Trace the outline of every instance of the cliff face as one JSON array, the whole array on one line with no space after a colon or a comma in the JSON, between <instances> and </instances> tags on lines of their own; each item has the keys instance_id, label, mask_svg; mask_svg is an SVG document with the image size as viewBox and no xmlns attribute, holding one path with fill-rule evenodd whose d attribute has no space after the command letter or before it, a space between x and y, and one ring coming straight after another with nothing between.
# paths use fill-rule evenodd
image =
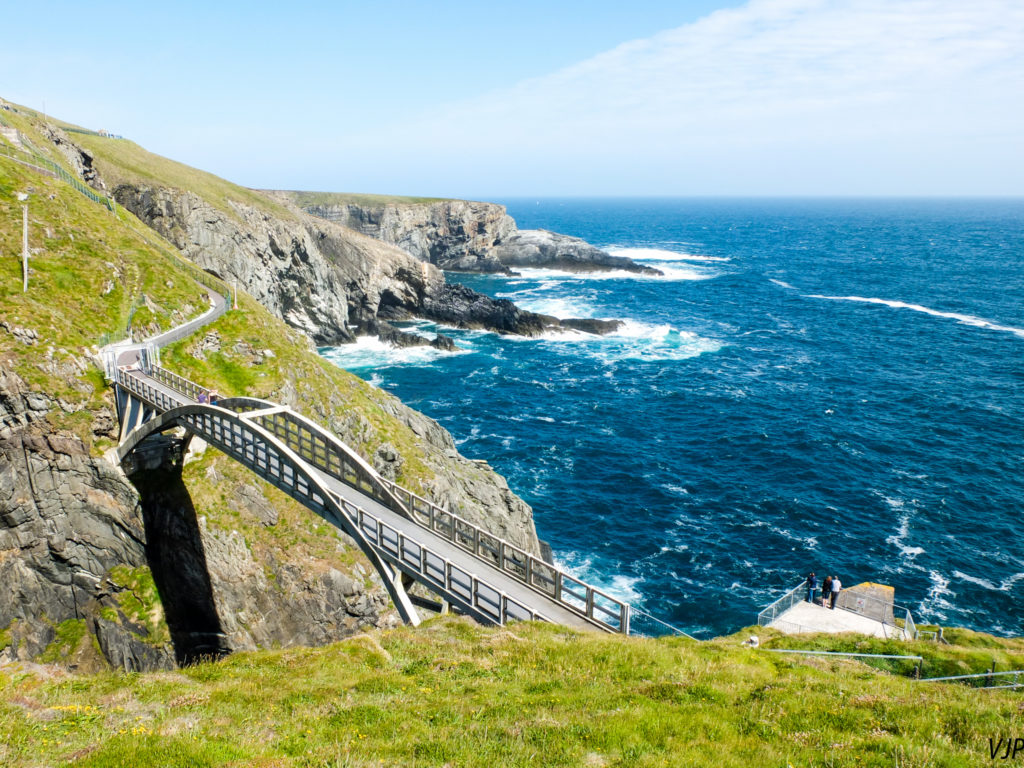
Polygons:
<instances>
[{"instance_id":1,"label":"cliff face","mask_svg":"<svg viewBox=\"0 0 1024 768\"><path fill-rule=\"evenodd\" d=\"M504 265L490 254L491 249L516 231L515 223L502 206L485 203L452 200L427 204L364 206L353 204L315 205L304 208L312 215L337 223L371 237L397 246L420 260L444 269L489 272L506 272Z\"/></svg>"},{"instance_id":2,"label":"cliff face","mask_svg":"<svg viewBox=\"0 0 1024 768\"><path fill-rule=\"evenodd\" d=\"M519 310L510 302L497 300L446 282L440 270L399 248L293 208L288 219L240 202L232 202L233 217L195 194L164 187L120 184L113 191L116 201L181 250L190 259L256 297L268 309L321 345L353 341L357 334L377 333L379 320L423 317L462 327L479 328L521 335L536 335L561 326L558 319ZM469 236L469 230L451 230L450 242ZM483 243L486 227L480 225L476 239Z\"/></svg>"},{"instance_id":3,"label":"cliff face","mask_svg":"<svg viewBox=\"0 0 1024 768\"><path fill-rule=\"evenodd\" d=\"M421 260L446 270L476 272L509 272L509 267L522 266L549 268L579 272L621 270L654 275L661 274L658 270L637 264L628 258L614 256L579 239L543 230L519 230L503 206L497 204L452 200L425 203L313 202L319 197L301 193L277 192L276 199L294 202L311 215L337 223L366 235L397 246Z\"/></svg>"}]
</instances>

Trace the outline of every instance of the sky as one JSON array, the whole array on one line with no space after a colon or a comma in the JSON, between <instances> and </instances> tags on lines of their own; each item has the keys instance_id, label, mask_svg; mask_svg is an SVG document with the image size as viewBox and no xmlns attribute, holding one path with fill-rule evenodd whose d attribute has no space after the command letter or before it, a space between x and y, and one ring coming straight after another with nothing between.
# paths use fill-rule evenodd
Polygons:
<instances>
[{"instance_id":1,"label":"sky","mask_svg":"<svg viewBox=\"0 0 1024 768\"><path fill-rule=\"evenodd\" d=\"M78 124L121 134L153 151L252 187L461 197L493 199L521 196L1023 195L1024 191L1024 2L1015 0L716 0L477 3L463 2L257 2L37 2L5 7L0 97Z\"/></svg>"}]
</instances>

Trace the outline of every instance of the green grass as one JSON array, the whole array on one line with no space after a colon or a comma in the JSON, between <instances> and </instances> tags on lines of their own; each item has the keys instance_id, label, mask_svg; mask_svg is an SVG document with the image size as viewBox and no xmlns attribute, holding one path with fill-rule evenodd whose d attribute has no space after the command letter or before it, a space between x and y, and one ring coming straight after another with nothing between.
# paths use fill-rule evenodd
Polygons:
<instances>
[{"instance_id":1,"label":"green grass","mask_svg":"<svg viewBox=\"0 0 1024 768\"><path fill-rule=\"evenodd\" d=\"M147 631L144 641L151 644L161 646L170 643L170 635L159 594L150 570L146 565L131 569L127 566L116 566L108 575L109 580L119 587L115 597L121 610L128 619L145 627Z\"/></svg>"},{"instance_id":2,"label":"green grass","mask_svg":"<svg viewBox=\"0 0 1024 768\"><path fill-rule=\"evenodd\" d=\"M39 661L43 663L55 663L65 659L77 650L82 640L87 634L86 621L79 619L69 619L58 624L55 629L56 633L55 638L39 657Z\"/></svg>"},{"instance_id":3,"label":"green grass","mask_svg":"<svg viewBox=\"0 0 1024 768\"><path fill-rule=\"evenodd\" d=\"M352 204L364 207L378 207L388 205L427 205L442 202L452 202L451 198L416 197L372 194L295 191L285 192L299 207L340 205Z\"/></svg>"},{"instance_id":4,"label":"green grass","mask_svg":"<svg viewBox=\"0 0 1024 768\"><path fill-rule=\"evenodd\" d=\"M390 441L404 457L402 480L417 489L434 473L425 465L418 437L394 417L395 399L320 357L301 334L270 314L249 296L239 294L239 310L233 310L205 328L203 332L216 331L221 339L221 352L206 353L206 360L195 356L202 333L167 347L162 354L163 365L179 374L217 390L222 397L244 395L279 401L291 399L296 410L331 428L364 456L372 456L380 444ZM259 351L269 349L275 354L257 366L248 353L237 351L240 344Z\"/></svg>"},{"instance_id":5,"label":"green grass","mask_svg":"<svg viewBox=\"0 0 1024 768\"><path fill-rule=\"evenodd\" d=\"M8 737L0 761L13 768L38 764L39 755L49 755L50 764L90 765L435 766L886 766L989 766L988 737L1024 731L1020 694L921 683L880 673L851 660L823 664L742 648L738 636L701 644L683 639L641 640L575 632L549 625L522 624L488 629L449 616L422 626L360 636L326 648L245 653L171 673L55 678L0 673L0 726Z\"/></svg>"},{"instance_id":6,"label":"green grass","mask_svg":"<svg viewBox=\"0 0 1024 768\"><path fill-rule=\"evenodd\" d=\"M36 331L39 342L29 348L4 331L0 331L0 363L11 368L33 388L86 409L73 414L55 408L50 417L55 427L71 429L90 442L89 414L106 403L109 396L98 370L87 364L84 370L80 367L106 335L121 336L140 297L148 296L152 307L143 316L149 329L165 330L208 309L207 290L196 285L182 268L183 261L153 234L139 231L142 225L122 212L119 216L81 195L69 186L0 157L0 253L21 254L22 206L17 194L28 192L30 263L29 291L23 292L21 258L0 258L0 317L12 324Z\"/></svg>"},{"instance_id":7,"label":"green grass","mask_svg":"<svg viewBox=\"0 0 1024 768\"><path fill-rule=\"evenodd\" d=\"M752 629L750 633L755 632L761 636L763 647L894 655L914 655L922 657L921 671L922 677L941 677L988 672L995 665L996 670L1024 669L1024 638L1007 639L963 629L951 629L944 632L950 646L931 641L914 641L888 640L849 633L840 635L786 635L762 628ZM898 674L912 675L918 666L916 662L904 660L872 660L871 665Z\"/></svg>"}]
</instances>

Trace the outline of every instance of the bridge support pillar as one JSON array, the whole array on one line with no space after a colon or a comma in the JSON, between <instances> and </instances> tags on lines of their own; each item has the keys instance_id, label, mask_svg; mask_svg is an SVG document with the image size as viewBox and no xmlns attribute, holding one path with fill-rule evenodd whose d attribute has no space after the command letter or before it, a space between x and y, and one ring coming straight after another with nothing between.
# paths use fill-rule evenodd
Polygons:
<instances>
[{"instance_id":1,"label":"bridge support pillar","mask_svg":"<svg viewBox=\"0 0 1024 768\"><path fill-rule=\"evenodd\" d=\"M382 577L388 582L389 591L396 608L404 622L413 626L418 626L421 621L420 617L413 603L408 591L415 582L411 577L388 564L384 563L390 574L381 573Z\"/></svg>"}]
</instances>

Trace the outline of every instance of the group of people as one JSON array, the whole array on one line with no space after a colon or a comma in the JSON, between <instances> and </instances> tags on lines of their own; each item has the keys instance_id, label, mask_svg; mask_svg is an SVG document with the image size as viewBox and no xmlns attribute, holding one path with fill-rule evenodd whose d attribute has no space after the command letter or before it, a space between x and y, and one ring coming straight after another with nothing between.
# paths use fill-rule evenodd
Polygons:
<instances>
[{"instance_id":1,"label":"group of people","mask_svg":"<svg viewBox=\"0 0 1024 768\"><path fill-rule=\"evenodd\" d=\"M824 608L827 602L829 608L834 610L837 599L842 587L840 579L836 576L829 575L825 577L822 583L822 593L821 604ZM811 572L808 576L806 581L808 592L807 601L814 604L818 587L818 580L815 573Z\"/></svg>"},{"instance_id":2,"label":"group of people","mask_svg":"<svg viewBox=\"0 0 1024 768\"><path fill-rule=\"evenodd\" d=\"M219 398L219 396L216 390L205 391L201 390L198 394L197 402L201 404L206 404L217 405Z\"/></svg>"}]
</instances>

